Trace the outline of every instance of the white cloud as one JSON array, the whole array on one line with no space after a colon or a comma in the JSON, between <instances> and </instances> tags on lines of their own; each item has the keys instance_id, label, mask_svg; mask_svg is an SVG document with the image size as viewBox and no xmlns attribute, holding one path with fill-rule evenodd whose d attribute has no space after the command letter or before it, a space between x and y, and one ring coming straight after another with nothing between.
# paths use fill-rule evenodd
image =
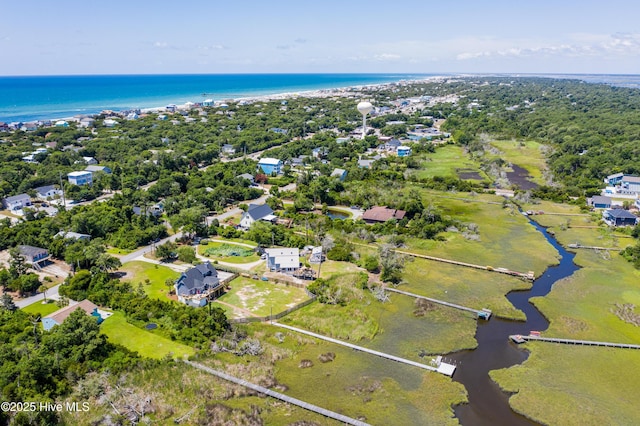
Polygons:
<instances>
[{"instance_id":1,"label":"white cloud","mask_svg":"<svg viewBox=\"0 0 640 426\"><path fill-rule=\"evenodd\" d=\"M394 54L385 53L381 54L377 54L373 56L374 59L378 61L393 61L398 60L402 57L400 55Z\"/></svg>"}]
</instances>

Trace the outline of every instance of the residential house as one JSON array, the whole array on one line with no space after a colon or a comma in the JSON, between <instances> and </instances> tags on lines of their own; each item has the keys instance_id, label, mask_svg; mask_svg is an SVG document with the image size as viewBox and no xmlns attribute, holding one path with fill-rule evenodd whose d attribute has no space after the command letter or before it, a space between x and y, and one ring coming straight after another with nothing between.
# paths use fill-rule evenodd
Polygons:
<instances>
[{"instance_id":1,"label":"residential house","mask_svg":"<svg viewBox=\"0 0 640 426\"><path fill-rule=\"evenodd\" d=\"M81 118L79 122L79 126L82 128L87 128L94 127L95 125L95 119L90 117L83 117L85 118Z\"/></svg>"},{"instance_id":2,"label":"residential house","mask_svg":"<svg viewBox=\"0 0 640 426\"><path fill-rule=\"evenodd\" d=\"M635 226L638 222L638 217L626 210L622 209L608 209L603 211L603 219L608 225L617 227L620 226Z\"/></svg>"},{"instance_id":3,"label":"residential house","mask_svg":"<svg viewBox=\"0 0 640 426\"><path fill-rule=\"evenodd\" d=\"M363 168L370 169L375 160L371 159L359 159L357 163L359 168Z\"/></svg>"},{"instance_id":4,"label":"residential house","mask_svg":"<svg viewBox=\"0 0 640 426\"><path fill-rule=\"evenodd\" d=\"M117 121L113 119L108 118L104 120L103 123L105 127L111 128L118 124L118 122Z\"/></svg>"},{"instance_id":5,"label":"residential house","mask_svg":"<svg viewBox=\"0 0 640 426\"><path fill-rule=\"evenodd\" d=\"M299 248L270 248L265 250L265 254L267 255L267 268L271 271L277 272L292 273L300 268Z\"/></svg>"},{"instance_id":6,"label":"residential house","mask_svg":"<svg viewBox=\"0 0 640 426\"><path fill-rule=\"evenodd\" d=\"M344 143L348 143L350 140L350 138L348 137L340 137L336 139L336 143L340 144Z\"/></svg>"},{"instance_id":7,"label":"residential house","mask_svg":"<svg viewBox=\"0 0 640 426\"><path fill-rule=\"evenodd\" d=\"M258 170L262 170L266 175L278 174L282 173L283 162L281 160L273 158L261 158L258 163Z\"/></svg>"},{"instance_id":8,"label":"residential house","mask_svg":"<svg viewBox=\"0 0 640 426\"><path fill-rule=\"evenodd\" d=\"M312 157L319 159L325 158L328 154L330 150L326 147L317 147L312 150Z\"/></svg>"},{"instance_id":9,"label":"residential house","mask_svg":"<svg viewBox=\"0 0 640 426\"><path fill-rule=\"evenodd\" d=\"M219 280L217 271L210 262L205 262L194 267L181 274L181 275L176 281L174 287L179 301L190 306L199 307L206 305L209 298L218 296L224 291L224 286Z\"/></svg>"},{"instance_id":10,"label":"residential house","mask_svg":"<svg viewBox=\"0 0 640 426\"><path fill-rule=\"evenodd\" d=\"M286 135L288 132L288 130L275 127L277 128L271 128L268 130L279 134L281 134Z\"/></svg>"},{"instance_id":11,"label":"residential house","mask_svg":"<svg viewBox=\"0 0 640 426\"><path fill-rule=\"evenodd\" d=\"M403 219L406 215L406 211L387 208L386 206L375 206L363 212L362 218L365 222L370 223L378 223L385 222L392 219L399 220Z\"/></svg>"},{"instance_id":12,"label":"residential house","mask_svg":"<svg viewBox=\"0 0 640 426\"><path fill-rule=\"evenodd\" d=\"M55 236L55 237L59 237L65 239L69 239L78 241L79 240L84 241L88 241L91 239L91 235L87 234L85 234L69 231L59 231Z\"/></svg>"},{"instance_id":13,"label":"residential house","mask_svg":"<svg viewBox=\"0 0 640 426\"><path fill-rule=\"evenodd\" d=\"M94 165L98 164L98 161L93 157L82 157L85 163L89 165Z\"/></svg>"},{"instance_id":14,"label":"residential house","mask_svg":"<svg viewBox=\"0 0 640 426\"><path fill-rule=\"evenodd\" d=\"M7 197L2 200L2 203L5 208L9 210L20 210L24 208L32 205L31 198L28 194L24 193L13 196Z\"/></svg>"},{"instance_id":15,"label":"residential house","mask_svg":"<svg viewBox=\"0 0 640 426\"><path fill-rule=\"evenodd\" d=\"M410 156L412 152L411 148L407 146L399 146L397 149L397 155L400 157Z\"/></svg>"},{"instance_id":16,"label":"residential house","mask_svg":"<svg viewBox=\"0 0 640 426\"><path fill-rule=\"evenodd\" d=\"M157 120L163 121L167 120L167 115L164 114L160 114L157 116Z\"/></svg>"},{"instance_id":17,"label":"residential house","mask_svg":"<svg viewBox=\"0 0 640 426\"><path fill-rule=\"evenodd\" d=\"M611 208L612 204L612 200L610 197L604 196L594 196L592 197L587 199L587 204L592 207L596 208L607 209Z\"/></svg>"},{"instance_id":18,"label":"residential house","mask_svg":"<svg viewBox=\"0 0 640 426\"><path fill-rule=\"evenodd\" d=\"M397 151L397 149L403 144L397 139L393 138L390 140L384 143L384 149L388 151Z\"/></svg>"},{"instance_id":19,"label":"residential house","mask_svg":"<svg viewBox=\"0 0 640 426\"><path fill-rule=\"evenodd\" d=\"M31 263L33 266L44 260L48 259L49 255L48 251L46 249L27 245L19 245L18 249L21 255L25 257L26 262Z\"/></svg>"},{"instance_id":20,"label":"residential house","mask_svg":"<svg viewBox=\"0 0 640 426\"><path fill-rule=\"evenodd\" d=\"M261 220L272 222L278 218L273 214L273 211L269 205L265 204L249 204L247 211L242 214L239 226L244 229L249 229L254 222Z\"/></svg>"},{"instance_id":21,"label":"residential house","mask_svg":"<svg viewBox=\"0 0 640 426\"><path fill-rule=\"evenodd\" d=\"M55 127L69 127L69 125L67 121L63 120L59 120L54 123Z\"/></svg>"},{"instance_id":22,"label":"residential house","mask_svg":"<svg viewBox=\"0 0 640 426\"><path fill-rule=\"evenodd\" d=\"M100 172L107 174L111 174L113 172L112 171L109 167L105 166L95 165L90 165L85 168L85 171L87 171L93 174Z\"/></svg>"},{"instance_id":23,"label":"residential house","mask_svg":"<svg viewBox=\"0 0 640 426\"><path fill-rule=\"evenodd\" d=\"M71 184L78 185L92 185L93 179L92 171L84 171L75 171L67 174L68 180Z\"/></svg>"},{"instance_id":24,"label":"residential house","mask_svg":"<svg viewBox=\"0 0 640 426\"><path fill-rule=\"evenodd\" d=\"M236 150L232 144L223 144L221 148L222 153L226 155L234 155L236 151Z\"/></svg>"},{"instance_id":25,"label":"residential house","mask_svg":"<svg viewBox=\"0 0 640 426\"><path fill-rule=\"evenodd\" d=\"M155 204L155 205L144 208L147 216L151 216L158 217L162 215L163 211L163 206L160 204ZM134 214L138 216L142 215L143 211L142 207L137 206L133 206L132 209Z\"/></svg>"},{"instance_id":26,"label":"residential house","mask_svg":"<svg viewBox=\"0 0 640 426\"><path fill-rule=\"evenodd\" d=\"M102 323L104 320L99 312L98 307L89 300L86 299L76 304L67 306L44 317L42 320L43 327L45 331L50 331L55 325L60 325L74 312L79 309L83 310L86 314L96 318L98 324Z\"/></svg>"},{"instance_id":27,"label":"residential house","mask_svg":"<svg viewBox=\"0 0 640 426\"><path fill-rule=\"evenodd\" d=\"M62 190L58 189L53 185L44 186L35 188L37 198L44 200L49 200L54 198L57 196L62 196Z\"/></svg>"},{"instance_id":28,"label":"residential house","mask_svg":"<svg viewBox=\"0 0 640 426\"><path fill-rule=\"evenodd\" d=\"M604 180L604 182L609 185L615 185L619 184L624 176L624 173L618 173L607 176Z\"/></svg>"},{"instance_id":29,"label":"residential house","mask_svg":"<svg viewBox=\"0 0 640 426\"><path fill-rule=\"evenodd\" d=\"M254 176L248 173L246 173L236 176L236 178L244 179L249 181L252 185L254 182Z\"/></svg>"},{"instance_id":30,"label":"residential house","mask_svg":"<svg viewBox=\"0 0 640 426\"><path fill-rule=\"evenodd\" d=\"M626 175L622 177L620 184L621 189L625 191L631 192L640 193L640 177L634 176L628 176Z\"/></svg>"},{"instance_id":31,"label":"residential house","mask_svg":"<svg viewBox=\"0 0 640 426\"><path fill-rule=\"evenodd\" d=\"M214 103L213 99L207 99L203 101L202 104L203 107L211 107L215 104Z\"/></svg>"},{"instance_id":32,"label":"residential house","mask_svg":"<svg viewBox=\"0 0 640 426\"><path fill-rule=\"evenodd\" d=\"M30 131L34 131L38 129L38 127L37 123L33 122L28 122L30 123L24 123L20 128L21 131L26 131L24 132Z\"/></svg>"},{"instance_id":33,"label":"residential house","mask_svg":"<svg viewBox=\"0 0 640 426\"><path fill-rule=\"evenodd\" d=\"M318 246L311 249L311 253L309 259L309 263L313 264L317 264L322 262L324 259L323 250L322 246Z\"/></svg>"},{"instance_id":34,"label":"residential house","mask_svg":"<svg viewBox=\"0 0 640 426\"><path fill-rule=\"evenodd\" d=\"M333 170L330 176L339 178L340 181L344 181L346 179L347 175L347 171L343 169L337 168Z\"/></svg>"}]
</instances>

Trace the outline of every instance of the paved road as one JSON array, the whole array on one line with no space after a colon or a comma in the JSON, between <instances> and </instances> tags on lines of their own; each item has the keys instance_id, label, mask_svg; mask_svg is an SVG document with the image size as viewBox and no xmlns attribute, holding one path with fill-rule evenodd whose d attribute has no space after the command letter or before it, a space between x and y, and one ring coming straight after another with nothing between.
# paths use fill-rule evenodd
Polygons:
<instances>
[{"instance_id":1,"label":"paved road","mask_svg":"<svg viewBox=\"0 0 640 426\"><path fill-rule=\"evenodd\" d=\"M34 303L39 302L44 300L44 293L39 293L35 295L30 297L28 297L23 299L15 302L15 305L19 308L23 308ZM61 297L58 292L60 284L57 285L47 290L46 294L48 299L52 299L57 300Z\"/></svg>"}]
</instances>

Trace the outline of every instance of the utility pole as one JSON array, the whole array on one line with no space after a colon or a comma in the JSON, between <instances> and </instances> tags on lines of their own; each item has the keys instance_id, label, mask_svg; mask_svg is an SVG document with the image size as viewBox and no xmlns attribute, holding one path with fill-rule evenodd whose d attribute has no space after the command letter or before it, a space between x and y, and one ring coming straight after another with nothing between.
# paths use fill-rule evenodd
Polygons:
<instances>
[{"instance_id":1,"label":"utility pole","mask_svg":"<svg viewBox=\"0 0 640 426\"><path fill-rule=\"evenodd\" d=\"M64 187L62 181L61 172L59 172L59 177L60 185L62 193L62 197L63 205L66 209L66 204Z\"/></svg>"}]
</instances>

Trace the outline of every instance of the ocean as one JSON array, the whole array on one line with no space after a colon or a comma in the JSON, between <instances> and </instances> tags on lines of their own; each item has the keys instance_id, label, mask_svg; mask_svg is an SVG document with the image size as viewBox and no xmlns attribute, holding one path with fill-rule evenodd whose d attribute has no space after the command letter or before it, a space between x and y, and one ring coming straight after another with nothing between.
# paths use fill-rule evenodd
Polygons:
<instances>
[{"instance_id":1,"label":"ocean","mask_svg":"<svg viewBox=\"0 0 640 426\"><path fill-rule=\"evenodd\" d=\"M170 104L196 103L208 99L218 100L293 92L387 83L403 80L416 80L443 74L426 74L218 74L196 75L121 75L0 77L0 122L22 122L70 117L81 114L96 114L103 110L123 110L160 107ZM640 88L640 75L554 74L534 74L542 77L579 79L591 83L598 83L631 88Z\"/></svg>"},{"instance_id":2,"label":"ocean","mask_svg":"<svg viewBox=\"0 0 640 426\"><path fill-rule=\"evenodd\" d=\"M197 103L209 98L215 100L344 87L384 83L425 78L434 74L210 74L206 75L113 75L0 77L0 122L30 121L70 117L80 114L94 114L104 110L122 110L159 107L171 104Z\"/></svg>"}]
</instances>

